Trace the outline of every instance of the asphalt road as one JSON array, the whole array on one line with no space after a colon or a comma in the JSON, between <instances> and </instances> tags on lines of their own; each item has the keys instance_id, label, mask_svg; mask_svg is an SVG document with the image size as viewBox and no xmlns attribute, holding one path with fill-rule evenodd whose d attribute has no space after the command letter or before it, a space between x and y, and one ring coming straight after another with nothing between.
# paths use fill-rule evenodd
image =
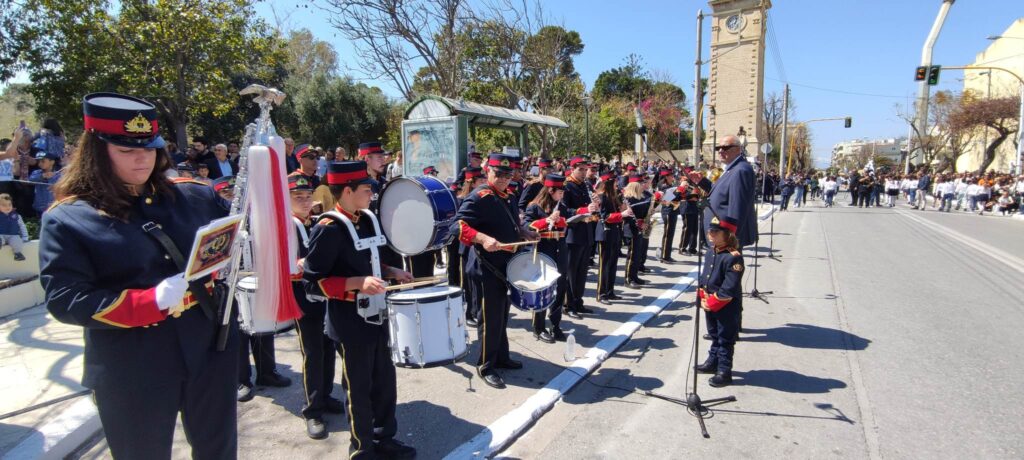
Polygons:
<instances>
[{"instance_id":1,"label":"asphalt road","mask_svg":"<svg viewBox=\"0 0 1024 460\"><path fill-rule=\"evenodd\" d=\"M711 439L702 439L696 421L684 407L635 392L643 389L684 398L693 322L691 304L678 302L640 332L588 381L576 387L523 437L500 455L510 458L930 458L1021 458L1024 448L1024 393L1022 389L1024 342L1020 281L1024 271L1024 222L998 217L885 208L821 208L813 201L810 208L794 208L776 217L773 258L760 258L757 289L773 292L765 302L745 297L744 332L736 354L735 385L722 389L709 388L703 374L698 379L697 391L704 399L734 394L739 401L715 407L707 423ZM753 267L747 269L745 290L753 289ZM762 247L770 236L762 227ZM753 263L752 251L746 250L749 265ZM699 340L702 352L708 342Z\"/></svg>"}]
</instances>

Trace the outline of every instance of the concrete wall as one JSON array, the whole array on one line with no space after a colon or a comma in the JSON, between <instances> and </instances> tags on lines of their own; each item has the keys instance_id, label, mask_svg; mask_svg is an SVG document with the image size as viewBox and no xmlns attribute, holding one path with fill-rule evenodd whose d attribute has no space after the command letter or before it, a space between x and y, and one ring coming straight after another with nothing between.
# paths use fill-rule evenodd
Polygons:
<instances>
[{"instance_id":1,"label":"concrete wall","mask_svg":"<svg viewBox=\"0 0 1024 460\"><path fill-rule=\"evenodd\" d=\"M5 245L0 251L0 279L17 279L27 277L37 277L29 282L6 288L0 289L0 317L6 316L43 303L44 299L44 293L42 287L37 278L39 273L38 248L39 244L38 239L25 244L23 253L26 257L26 261L13 261L13 252L10 247Z\"/></svg>"}]
</instances>

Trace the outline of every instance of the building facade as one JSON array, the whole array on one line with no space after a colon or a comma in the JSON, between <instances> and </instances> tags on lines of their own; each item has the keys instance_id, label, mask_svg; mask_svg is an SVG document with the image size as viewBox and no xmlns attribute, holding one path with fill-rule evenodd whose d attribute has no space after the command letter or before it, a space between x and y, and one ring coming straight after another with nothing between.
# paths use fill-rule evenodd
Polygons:
<instances>
[{"instance_id":1,"label":"building facade","mask_svg":"<svg viewBox=\"0 0 1024 460\"><path fill-rule=\"evenodd\" d=\"M846 170L862 169L871 159L875 159L875 165L890 163L896 166L901 165L904 160L904 152L907 145L906 138L890 138L886 139L860 139L841 142L833 146L831 166Z\"/></svg>"},{"instance_id":2,"label":"building facade","mask_svg":"<svg viewBox=\"0 0 1024 460\"><path fill-rule=\"evenodd\" d=\"M1002 34L998 35L986 49L977 55L975 61L969 66L990 66L999 67L1024 77L1024 17L1013 22ZM964 83L964 92L970 91L981 98L1021 97L1021 85L1018 79L1006 71L998 70L965 70ZM956 165L957 171L976 171L983 162L985 147L995 135L991 130L983 129L976 139L959 158ZM1012 170L1017 158L1017 151L1012 138L1004 141L998 149L989 170L1007 172Z\"/></svg>"}]
</instances>

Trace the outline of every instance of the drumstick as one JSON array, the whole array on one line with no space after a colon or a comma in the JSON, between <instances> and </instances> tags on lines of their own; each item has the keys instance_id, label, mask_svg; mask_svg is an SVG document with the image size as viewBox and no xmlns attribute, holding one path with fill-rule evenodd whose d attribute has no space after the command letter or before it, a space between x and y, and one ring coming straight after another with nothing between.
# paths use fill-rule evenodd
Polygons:
<instances>
[{"instance_id":1,"label":"drumstick","mask_svg":"<svg viewBox=\"0 0 1024 460\"><path fill-rule=\"evenodd\" d=\"M416 281L408 283L395 285L391 285L384 288L386 292L409 289L411 288L435 284L444 280L444 278L440 277L434 277L432 278L426 278L422 281Z\"/></svg>"},{"instance_id":2,"label":"drumstick","mask_svg":"<svg viewBox=\"0 0 1024 460\"><path fill-rule=\"evenodd\" d=\"M537 244L537 241L519 241L521 242L507 243L499 243L499 246L504 248L507 247L515 247L533 244Z\"/></svg>"}]
</instances>

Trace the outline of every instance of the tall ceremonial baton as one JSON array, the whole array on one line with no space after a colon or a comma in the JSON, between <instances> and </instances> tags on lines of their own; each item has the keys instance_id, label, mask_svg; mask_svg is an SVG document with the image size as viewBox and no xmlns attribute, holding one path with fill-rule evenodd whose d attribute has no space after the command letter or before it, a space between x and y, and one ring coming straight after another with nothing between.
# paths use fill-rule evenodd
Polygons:
<instances>
[{"instance_id":1,"label":"tall ceremonial baton","mask_svg":"<svg viewBox=\"0 0 1024 460\"><path fill-rule=\"evenodd\" d=\"M231 261L219 275L228 285L217 345L220 351L226 346L237 284L242 273L255 273L259 282L255 304L277 306L276 317L280 322L299 317L301 313L292 294L288 275L298 271L294 257L296 240L294 226L290 224L284 162L288 152L284 152L284 142L277 134L270 117L270 110L284 100L286 94L276 89L253 84L240 91L240 95L256 95L255 102L260 106L260 114L256 122L247 126L240 153L238 173L235 180L235 195L229 210L229 215L241 214L243 231L232 250ZM256 187L250 187L250 180L255 180Z\"/></svg>"}]
</instances>

